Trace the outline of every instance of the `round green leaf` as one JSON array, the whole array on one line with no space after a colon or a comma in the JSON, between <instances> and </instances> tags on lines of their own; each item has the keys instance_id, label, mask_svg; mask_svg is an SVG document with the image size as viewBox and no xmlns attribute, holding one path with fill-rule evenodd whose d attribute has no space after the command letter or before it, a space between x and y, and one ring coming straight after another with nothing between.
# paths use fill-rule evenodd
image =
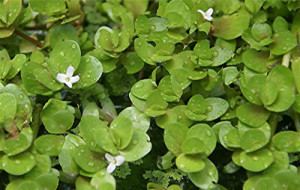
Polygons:
<instances>
[{"instance_id":1,"label":"round green leaf","mask_svg":"<svg viewBox=\"0 0 300 190\"><path fill-rule=\"evenodd\" d=\"M94 139L97 144L98 145L103 149L113 154L117 154L118 153L116 145L115 145L111 136L111 134L108 127L103 123L102 122L100 126L99 124L99 128L94 131L93 135Z\"/></svg>"},{"instance_id":2,"label":"round green leaf","mask_svg":"<svg viewBox=\"0 0 300 190\"><path fill-rule=\"evenodd\" d=\"M248 12L246 10L242 9L239 12L231 15L225 15L219 18L215 19L212 25L214 26L213 28L213 35L228 40L234 39L238 37L242 34L244 30L248 28L250 20L250 16Z\"/></svg>"},{"instance_id":3,"label":"round green leaf","mask_svg":"<svg viewBox=\"0 0 300 190\"><path fill-rule=\"evenodd\" d=\"M147 132L150 126L150 118L143 113L139 111L139 110L134 107L129 107L125 109L118 115L125 117L131 121L132 125L134 130L140 130L144 132Z\"/></svg>"},{"instance_id":4,"label":"round green leaf","mask_svg":"<svg viewBox=\"0 0 300 190\"><path fill-rule=\"evenodd\" d=\"M190 98L187 105L187 108L193 112L197 114L204 114L206 112L207 108L207 104L205 100L202 95L198 94L199 95L195 95Z\"/></svg>"},{"instance_id":5,"label":"round green leaf","mask_svg":"<svg viewBox=\"0 0 300 190\"><path fill-rule=\"evenodd\" d=\"M176 164L179 169L185 172L198 172L202 170L205 166L205 162L202 160L201 156L197 155L190 155L180 154L176 159Z\"/></svg>"},{"instance_id":6,"label":"round green leaf","mask_svg":"<svg viewBox=\"0 0 300 190\"><path fill-rule=\"evenodd\" d=\"M273 37L274 42L270 45L270 48L271 54L276 55L280 55L284 54L288 52L292 49L297 46L297 40L295 35L291 32L287 30L288 31L282 31L274 34Z\"/></svg>"},{"instance_id":7,"label":"round green leaf","mask_svg":"<svg viewBox=\"0 0 300 190\"><path fill-rule=\"evenodd\" d=\"M30 171L35 165L36 164L34 156L32 154L28 152L25 152L11 157L9 157L6 155L5 154L2 158L2 165L4 170L8 173L14 175L22 175Z\"/></svg>"},{"instance_id":8,"label":"round green leaf","mask_svg":"<svg viewBox=\"0 0 300 190\"><path fill-rule=\"evenodd\" d=\"M13 95L9 93L3 93L1 94L0 95L0 122L4 122L6 119L10 119L11 120L15 117L17 109L17 101L14 95Z\"/></svg>"},{"instance_id":9,"label":"round green leaf","mask_svg":"<svg viewBox=\"0 0 300 190\"><path fill-rule=\"evenodd\" d=\"M223 81L225 84L226 85L230 85L237 77L239 73L236 67L227 67L223 69L222 76Z\"/></svg>"},{"instance_id":10,"label":"round green leaf","mask_svg":"<svg viewBox=\"0 0 300 190\"><path fill-rule=\"evenodd\" d=\"M35 181L27 180L22 182L21 182L18 187L18 190L42 190L42 187Z\"/></svg>"},{"instance_id":11,"label":"round green leaf","mask_svg":"<svg viewBox=\"0 0 300 190\"><path fill-rule=\"evenodd\" d=\"M259 52L253 49L248 49L250 50L245 51L242 56L243 61L246 66L251 69L255 71L260 73L264 73L268 71L266 65L266 63L269 58L269 52L263 51L261 51Z\"/></svg>"},{"instance_id":12,"label":"round green leaf","mask_svg":"<svg viewBox=\"0 0 300 190\"><path fill-rule=\"evenodd\" d=\"M80 63L74 75L79 75L80 79L77 83L74 84L74 88L84 88L90 86L98 81L102 75L103 69L102 65L100 61L94 57L89 55L86 55L81 57Z\"/></svg>"},{"instance_id":13,"label":"round green leaf","mask_svg":"<svg viewBox=\"0 0 300 190\"><path fill-rule=\"evenodd\" d=\"M259 93L260 89L264 88L265 80L266 82L266 77L263 75L254 75L248 80L246 80L245 76L242 76L241 81L241 90L245 98L250 102L257 105L261 105L262 103L259 97Z\"/></svg>"},{"instance_id":14,"label":"round green leaf","mask_svg":"<svg viewBox=\"0 0 300 190\"><path fill-rule=\"evenodd\" d=\"M267 81L270 81L277 85L278 93L278 95L274 103L268 106L266 106L266 109L276 112L281 112L286 110L291 107L294 102L295 98L295 95L293 91L294 85L294 80L292 72L287 68L285 66L279 65L273 68L270 72L267 78Z\"/></svg>"},{"instance_id":15,"label":"round green leaf","mask_svg":"<svg viewBox=\"0 0 300 190\"><path fill-rule=\"evenodd\" d=\"M46 154L50 156L58 156L63 146L65 139L63 136L53 135L44 135L39 137L35 140L34 145L38 152L39 152L42 154Z\"/></svg>"},{"instance_id":16,"label":"round green leaf","mask_svg":"<svg viewBox=\"0 0 300 190\"><path fill-rule=\"evenodd\" d=\"M293 153L298 152L300 151L300 135L298 132L292 131L282 131L273 136L272 141L275 147L279 150L285 151L289 153Z\"/></svg>"},{"instance_id":17,"label":"round green leaf","mask_svg":"<svg viewBox=\"0 0 300 190\"><path fill-rule=\"evenodd\" d=\"M5 145L3 151L9 156L13 156L22 152L23 152L28 149L31 145L33 137L32 130L30 127L26 127L28 128L23 128L23 129L19 134L19 136L15 139L8 139L5 141Z\"/></svg>"},{"instance_id":18,"label":"round green leaf","mask_svg":"<svg viewBox=\"0 0 300 190\"><path fill-rule=\"evenodd\" d=\"M192 126L189 130L186 136L186 140L187 139L194 137L198 138L205 144L206 148L205 153L207 156L211 154L215 148L216 146L217 141L216 136L213 130L209 125L205 124L199 124Z\"/></svg>"},{"instance_id":19,"label":"round green leaf","mask_svg":"<svg viewBox=\"0 0 300 190\"><path fill-rule=\"evenodd\" d=\"M258 172L263 170L269 167L273 162L273 156L272 152L267 149L261 149L254 152L249 153L243 152L241 152L240 157L241 166L245 168L247 170L253 172Z\"/></svg>"},{"instance_id":20,"label":"round green leaf","mask_svg":"<svg viewBox=\"0 0 300 190\"><path fill-rule=\"evenodd\" d=\"M240 143L241 148L247 152L252 152L257 150L263 147L267 144L268 144L271 136L271 129L268 123L266 121L265 124L264 124L257 128L252 128L241 123L238 124L239 132L241 138Z\"/></svg>"},{"instance_id":21,"label":"round green leaf","mask_svg":"<svg viewBox=\"0 0 300 190\"><path fill-rule=\"evenodd\" d=\"M51 161L50 156L46 155L38 154L34 154L35 158L36 164L34 168L24 176L27 179L34 179L39 176L43 174L49 173L49 170L50 172L52 166L51 165Z\"/></svg>"},{"instance_id":22,"label":"round green leaf","mask_svg":"<svg viewBox=\"0 0 300 190\"><path fill-rule=\"evenodd\" d=\"M58 186L59 182L59 180L57 176L53 173L47 173L43 174L37 177L35 181L43 188L40 189L56 190Z\"/></svg>"},{"instance_id":23,"label":"round green leaf","mask_svg":"<svg viewBox=\"0 0 300 190\"><path fill-rule=\"evenodd\" d=\"M110 126L110 128L114 135L115 139L117 139L119 140L117 144L118 149L122 149L126 148L129 144L132 138L133 132L133 126L131 122L128 118L122 116L118 116L117 118L113 120Z\"/></svg>"},{"instance_id":24,"label":"round green leaf","mask_svg":"<svg viewBox=\"0 0 300 190\"><path fill-rule=\"evenodd\" d=\"M155 82L150 79L145 79L137 82L133 85L131 89L131 93L138 98L146 100L150 94L155 90L157 86L156 86Z\"/></svg>"},{"instance_id":25,"label":"round green leaf","mask_svg":"<svg viewBox=\"0 0 300 190\"><path fill-rule=\"evenodd\" d=\"M94 152L88 149L89 148L85 145L81 145L77 147L76 147L74 152L73 154L73 158L80 168L87 172L92 173L94 173L105 167L106 163L105 160L104 155L100 153Z\"/></svg>"},{"instance_id":26,"label":"round green leaf","mask_svg":"<svg viewBox=\"0 0 300 190\"><path fill-rule=\"evenodd\" d=\"M58 24L51 28L50 32L50 36L49 38L50 44L52 47L53 48L58 44L67 40L73 40L77 42L78 44L79 38L78 40L78 35L76 30L72 25L68 24L64 25Z\"/></svg>"},{"instance_id":27,"label":"round green leaf","mask_svg":"<svg viewBox=\"0 0 300 190\"><path fill-rule=\"evenodd\" d=\"M87 115L86 115L82 117L80 122L78 126L82 137L85 141L88 147L93 151L100 152L104 152L104 150L98 145L97 144L94 138L94 132L98 130L102 125L106 126L102 121L97 118L93 116Z\"/></svg>"},{"instance_id":28,"label":"round green leaf","mask_svg":"<svg viewBox=\"0 0 300 190\"><path fill-rule=\"evenodd\" d=\"M204 153L206 150L206 146L203 142L203 141L196 137L189 137L191 138L187 138L182 144L181 149L184 154L193 154Z\"/></svg>"},{"instance_id":29,"label":"round green leaf","mask_svg":"<svg viewBox=\"0 0 300 190\"><path fill-rule=\"evenodd\" d=\"M164 137L164 141L166 146L173 154L178 155L181 153L181 148L182 144L184 141L188 132L188 127L182 124L178 123L171 123L165 126Z\"/></svg>"},{"instance_id":30,"label":"round green leaf","mask_svg":"<svg viewBox=\"0 0 300 190\"><path fill-rule=\"evenodd\" d=\"M204 159L205 167L204 169L198 172L188 173L189 178L193 183L196 186L203 189L207 189L213 184L218 182L218 171L214 164L208 159Z\"/></svg>"},{"instance_id":31,"label":"round green leaf","mask_svg":"<svg viewBox=\"0 0 300 190\"><path fill-rule=\"evenodd\" d=\"M256 41L262 41L262 40L271 38L272 34L272 30L268 23L261 23L257 22L252 26L251 31L251 33L253 37Z\"/></svg>"},{"instance_id":32,"label":"round green leaf","mask_svg":"<svg viewBox=\"0 0 300 190\"><path fill-rule=\"evenodd\" d=\"M61 165L62 169L65 173L72 174L78 174L79 170L79 169L76 163L73 159L73 156L75 148L80 145L84 145L85 143L80 137L72 134L70 134L65 137L65 142L59 155L59 164Z\"/></svg>"},{"instance_id":33,"label":"round green leaf","mask_svg":"<svg viewBox=\"0 0 300 190\"><path fill-rule=\"evenodd\" d=\"M8 1L4 1L3 4L6 10L7 16L8 14L7 19L7 26L10 26L16 19L19 15L22 9L22 0L10 0Z\"/></svg>"},{"instance_id":34,"label":"round green leaf","mask_svg":"<svg viewBox=\"0 0 300 190\"><path fill-rule=\"evenodd\" d=\"M269 117L270 116L270 112L264 109L264 107L252 104L253 103L248 102L239 106L236 111L237 116L239 120L253 127L258 127L265 123Z\"/></svg>"},{"instance_id":35,"label":"round green leaf","mask_svg":"<svg viewBox=\"0 0 300 190\"><path fill-rule=\"evenodd\" d=\"M123 64L126 69L128 74L132 74L136 73L141 70L144 66L144 63L142 59L138 56L136 52L129 52L121 56L120 60L122 64Z\"/></svg>"},{"instance_id":36,"label":"round green leaf","mask_svg":"<svg viewBox=\"0 0 300 190\"><path fill-rule=\"evenodd\" d=\"M96 189L114 190L116 189L116 182L113 176L109 174L104 170L103 170L101 171L100 171L93 176L90 183Z\"/></svg>"},{"instance_id":37,"label":"round green leaf","mask_svg":"<svg viewBox=\"0 0 300 190\"><path fill-rule=\"evenodd\" d=\"M207 110L206 114L207 118L206 117L205 121L211 121L216 119L220 117L226 112L229 107L229 105L227 101L221 98L207 98L205 100L207 104Z\"/></svg>"},{"instance_id":38,"label":"round green leaf","mask_svg":"<svg viewBox=\"0 0 300 190\"><path fill-rule=\"evenodd\" d=\"M76 71L81 61L81 53L79 45L74 41L70 40L68 40L60 43L55 46L50 54L50 58L49 63L48 65L54 77L55 76L56 77L58 73L66 73L67 69L69 66L73 66Z\"/></svg>"},{"instance_id":39,"label":"round green leaf","mask_svg":"<svg viewBox=\"0 0 300 190\"><path fill-rule=\"evenodd\" d=\"M119 150L120 155L124 156L126 161L131 162L140 159L146 155L151 151L152 145L149 137L145 132L139 131L134 131L133 134L132 139L130 143L125 149Z\"/></svg>"},{"instance_id":40,"label":"round green leaf","mask_svg":"<svg viewBox=\"0 0 300 190\"><path fill-rule=\"evenodd\" d=\"M241 141L240 135L238 131L238 129L234 128L231 124L231 123L220 122L220 124L216 125L213 127L217 126L215 127L220 127L219 132L219 139L221 144L226 148L239 148L240 146L240 139Z\"/></svg>"},{"instance_id":41,"label":"round green leaf","mask_svg":"<svg viewBox=\"0 0 300 190\"><path fill-rule=\"evenodd\" d=\"M278 95L277 85L274 83L270 81L266 81L265 83L259 91L259 97L262 102L265 106L268 106L275 102L276 99Z\"/></svg>"},{"instance_id":42,"label":"round green leaf","mask_svg":"<svg viewBox=\"0 0 300 190\"><path fill-rule=\"evenodd\" d=\"M294 172L290 170L281 170L283 171L279 171L278 173L274 175L274 177L279 183L283 189L291 190L299 188L300 184L300 178L298 174L299 173Z\"/></svg>"},{"instance_id":43,"label":"round green leaf","mask_svg":"<svg viewBox=\"0 0 300 190\"><path fill-rule=\"evenodd\" d=\"M30 7L31 7L33 11L38 12L44 14L51 15L56 14L60 14L66 11L66 5L64 1L64 0L47 1L35 0L30 0Z\"/></svg>"}]
</instances>

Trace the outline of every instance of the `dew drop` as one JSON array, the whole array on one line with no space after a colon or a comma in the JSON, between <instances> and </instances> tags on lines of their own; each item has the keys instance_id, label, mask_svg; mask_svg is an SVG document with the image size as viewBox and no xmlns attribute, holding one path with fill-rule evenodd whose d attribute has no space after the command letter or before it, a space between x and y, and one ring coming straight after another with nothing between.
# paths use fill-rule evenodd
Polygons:
<instances>
[{"instance_id":1,"label":"dew drop","mask_svg":"<svg viewBox=\"0 0 300 190\"><path fill-rule=\"evenodd\" d=\"M24 96L23 95L19 95L19 99L22 100L23 100Z\"/></svg>"},{"instance_id":2,"label":"dew drop","mask_svg":"<svg viewBox=\"0 0 300 190\"><path fill-rule=\"evenodd\" d=\"M16 160L16 162L15 160L16 164L20 164L21 163L20 160Z\"/></svg>"},{"instance_id":3,"label":"dew drop","mask_svg":"<svg viewBox=\"0 0 300 190\"><path fill-rule=\"evenodd\" d=\"M60 53L61 56L64 56L64 52L62 50Z\"/></svg>"},{"instance_id":4,"label":"dew drop","mask_svg":"<svg viewBox=\"0 0 300 190\"><path fill-rule=\"evenodd\" d=\"M206 132L207 136L211 136L212 135L210 131L208 131Z\"/></svg>"},{"instance_id":5,"label":"dew drop","mask_svg":"<svg viewBox=\"0 0 300 190\"><path fill-rule=\"evenodd\" d=\"M75 49L76 47L76 45L74 43L72 46L72 49Z\"/></svg>"},{"instance_id":6,"label":"dew drop","mask_svg":"<svg viewBox=\"0 0 300 190\"><path fill-rule=\"evenodd\" d=\"M254 155L253 160L257 161L259 159L257 158L259 157L255 156Z\"/></svg>"},{"instance_id":7,"label":"dew drop","mask_svg":"<svg viewBox=\"0 0 300 190\"><path fill-rule=\"evenodd\" d=\"M87 164L90 166L94 166L94 163L90 162Z\"/></svg>"}]
</instances>

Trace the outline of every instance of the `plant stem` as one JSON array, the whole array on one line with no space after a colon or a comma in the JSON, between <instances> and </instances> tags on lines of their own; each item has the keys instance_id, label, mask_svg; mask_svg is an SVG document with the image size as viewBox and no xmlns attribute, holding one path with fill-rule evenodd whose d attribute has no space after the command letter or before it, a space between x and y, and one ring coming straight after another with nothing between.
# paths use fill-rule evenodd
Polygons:
<instances>
[{"instance_id":1,"label":"plant stem","mask_svg":"<svg viewBox=\"0 0 300 190\"><path fill-rule=\"evenodd\" d=\"M289 68L290 61L291 57L291 52L287 52L289 53L284 54L282 61L282 65L288 68Z\"/></svg>"},{"instance_id":2,"label":"plant stem","mask_svg":"<svg viewBox=\"0 0 300 190\"><path fill-rule=\"evenodd\" d=\"M28 36L25 34L17 30L15 30L14 33L18 35L26 40L27 40L41 48L43 47L43 44L38 41L35 39L29 36Z\"/></svg>"}]
</instances>

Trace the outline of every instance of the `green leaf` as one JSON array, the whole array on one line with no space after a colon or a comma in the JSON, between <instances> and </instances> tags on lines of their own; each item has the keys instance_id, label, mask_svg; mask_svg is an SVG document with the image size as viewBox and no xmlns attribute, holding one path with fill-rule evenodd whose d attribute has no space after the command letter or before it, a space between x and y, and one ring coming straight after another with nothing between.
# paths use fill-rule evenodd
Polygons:
<instances>
[{"instance_id":1,"label":"green leaf","mask_svg":"<svg viewBox=\"0 0 300 190\"><path fill-rule=\"evenodd\" d=\"M266 63L269 58L269 53L265 51L263 51L259 52L253 49L248 49L250 50L245 51L242 56L243 61L246 66L251 69L255 71L260 73L264 73L268 71L267 68Z\"/></svg>"},{"instance_id":2,"label":"green leaf","mask_svg":"<svg viewBox=\"0 0 300 190\"><path fill-rule=\"evenodd\" d=\"M88 149L89 148L85 145L80 145L76 147L74 152L73 154L73 158L80 168L87 172L92 173L94 173L100 170L106 166L104 155L100 153L94 152Z\"/></svg>"},{"instance_id":3,"label":"green leaf","mask_svg":"<svg viewBox=\"0 0 300 190\"><path fill-rule=\"evenodd\" d=\"M199 172L188 173L188 176L189 178L193 183L196 186L203 189L208 189L213 183L217 183L218 181L218 171L214 164L208 159L204 159L205 167L204 169Z\"/></svg>"},{"instance_id":4,"label":"green leaf","mask_svg":"<svg viewBox=\"0 0 300 190\"><path fill-rule=\"evenodd\" d=\"M300 92L300 75L297 73L300 73L300 58L295 58L297 59L294 59L291 66L293 74L295 81L297 91Z\"/></svg>"},{"instance_id":5,"label":"green leaf","mask_svg":"<svg viewBox=\"0 0 300 190\"><path fill-rule=\"evenodd\" d=\"M229 107L229 105L227 101L221 98L207 98L205 100L207 104L207 110L206 114L207 118L206 117L205 121L211 121L216 119L220 117L226 112Z\"/></svg>"},{"instance_id":6,"label":"green leaf","mask_svg":"<svg viewBox=\"0 0 300 190\"><path fill-rule=\"evenodd\" d=\"M130 120L134 131L139 130L143 132L147 132L150 126L150 118L144 114L145 113L139 111L139 110L134 107L128 107L121 112L118 117L125 117Z\"/></svg>"},{"instance_id":7,"label":"green leaf","mask_svg":"<svg viewBox=\"0 0 300 190\"><path fill-rule=\"evenodd\" d=\"M5 154L2 158L2 165L4 170L8 173L12 175L22 175L29 172L35 165L36 163L34 157L31 153L27 152L25 152L11 157L9 157L6 155Z\"/></svg>"},{"instance_id":8,"label":"green leaf","mask_svg":"<svg viewBox=\"0 0 300 190\"><path fill-rule=\"evenodd\" d=\"M136 17L142 14L147 10L148 6L149 0L124 0L124 4L126 8L127 7L134 15Z\"/></svg>"},{"instance_id":9,"label":"green leaf","mask_svg":"<svg viewBox=\"0 0 300 190\"><path fill-rule=\"evenodd\" d=\"M144 39L140 38L136 38L134 42L134 47L136 51L136 52L141 59L145 62L151 65L155 65L155 62L150 58L154 52L154 50L155 48Z\"/></svg>"},{"instance_id":10,"label":"green leaf","mask_svg":"<svg viewBox=\"0 0 300 190\"><path fill-rule=\"evenodd\" d=\"M268 106L274 103L278 95L278 89L276 84L270 81L266 81L265 83L259 91L259 97L262 102L265 106Z\"/></svg>"},{"instance_id":11,"label":"green leaf","mask_svg":"<svg viewBox=\"0 0 300 190\"><path fill-rule=\"evenodd\" d=\"M141 80L134 84L131 89L131 93L135 96L141 99L147 99L149 95L155 91L156 87L156 83L154 82L150 79L143 79L145 80Z\"/></svg>"},{"instance_id":12,"label":"green leaf","mask_svg":"<svg viewBox=\"0 0 300 190\"><path fill-rule=\"evenodd\" d=\"M289 153L299 152L300 148L300 134L294 131L282 131L273 136L272 141L272 142L277 149L280 150L285 151Z\"/></svg>"},{"instance_id":13,"label":"green leaf","mask_svg":"<svg viewBox=\"0 0 300 190\"><path fill-rule=\"evenodd\" d=\"M133 126L131 122L128 118L121 116L119 116L113 120L110 126L110 128L114 135L115 139L119 139L119 142L115 145L117 145L118 149L123 149L127 147L131 141L132 140L133 132Z\"/></svg>"},{"instance_id":14,"label":"green leaf","mask_svg":"<svg viewBox=\"0 0 300 190\"><path fill-rule=\"evenodd\" d=\"M50 135L50 134L48 135L44 135L39 137L35 140L34 145L38 152L42 153L40 154L45 154L51 156L58 156L60 153L64 143L65 139L63 136L54 135Z\"/></svg>"},{"instance_id":15,"label":"green leaf","mask_svg":"<svg viewBox=\"0 0 300 190\"><path fill-rule=\"evenodd\" d=\"M1 112L0 118L0 122L3 122L8 119L12 120L15 117L17 109L17 101L14 95L13 95L9 93L3 93L1 94L0 95L0 114Z\"/></svg>"},{"instance_id":16,"label":"green leaf","mask_svg":"<svg viewBox=\"0 0 300 190\"><path fill-rule=\"evenodd\" d=\"M276 33L273 35L273 39L274 41L270 46L270 50L271 54L276 55L281 55L286 53L293 49L293 48L297 46L297 41L296 37L292 32L288 31L283 31Z\"/></svg>"},{"instance_id":17,"label":"green leaf","mask_svg":"<svg viewBox=\"0 0 300 190\"><path fill-rule=\"evenodd\" d=\"M229 85L234 82L234 81L238 76L239 73L236 67L227 67L223 69L222 75L222 79L225 84L225 85Z\"/></svg>"},{"instance_id":18,"label":"green leaf","mask_svg":"<svg viewBox=\"0 0 300 190\"><path fill-rule=\"evenodd\" d=\"M279 183L282 188L288 187L287 189L291 190L299 187L300 183L299 182L300 178L298 174L296 172L289 170L281 170L283 171L279 171L276 175L275 173L274 177Z\"/></svg>"},{"instance_id":19,"label":"green leaf","mask_svg":"<svg viewBox=\"0 0 300 190\"><path fill-rule=\"evenodd\" d=\"M263 170L267 168L272 164L274 159L273 158L272 152L267 149L261 149L254 152L249 153L243 152L241 152L240 156L240 160L242 167L243 167L247 170L253 172L258 172Z\"/></svg>"},{"instance_id":20,"label":"green leaf","mask_svg":"<svg viewBox=\"0 0 300 190\"><path fill-rule=\"evenodd\" d=\"M116 182L113 176L109 174L104 170L101 170L92 177L90 184L96 189L114 190L116 189Z\"/></svg>"},{"instance_id":21,"label":"green leaf","mask_svg":"<svg viewBox=\"0 0 300 190\"><path fill-rule=\"evenodd\" d=\"M210 126L206 124L199 124L192 126L189 130L186 136L186 139L193 138L191 137L196 137L200 139L205 145L206 148L205 153L207 156L211 154L213 151L215 149L217 140L214 132Z\"/></svg>"},{"instance_id":22,"label":"green leaf","mask_svg":"<svg viewBox=\"0 0 300 190\"><path fill-rule=\"evenodd\" d=\"M181 154L181 148L182 144L184 141L188 132L188 127L184 126L183 124L177 123L171 123L167 125L166 126L164 133L164 140L165 144L169 151L170 151L177 156Z\"/></svg>"},{"instance_id":23,"label":"green leaf","mask_svg":"<svg viewBox=\"0 0 300 190\"><path fill-rule=\"evenodd\" d=\"M126 161L130 162L138 160L142 158L150 152L152 148L152 144L151 144L149 136L144 132L138 130L133 132L132 139L128 146L125 149L119 150L120 155L124 156Z\"/></svg>"},{"instance_id":24,"label":"green leaf","mask_svg":"<svg viewBox=\"0 0 300 190\"><path fill-rule=\"evenodd\" d=\"M24 127L22 131L21 131L16 139L8 139L5 141L5 145L3 149L4 152L9 156L13 156L25 151L26 150L31 146L32 140L33 138L32 129L29 127L25 128Z\"/></svg>"},{"instance_id":25,"label":"green leaf","mask_svg":"<svg viewBox=\"0 0 300 190\"><path fill-rule=\"evenodd\" d=\"M54 77L55 76L56 77L58 73L66 73L67 69L69 66L73 66L76 71L80 63L81 59L80 60L81 53L79 45L74 41L70 40L68 40L60 43L55 46L50 54L50 59L48 65Z\"/></svg>"},{"instance_id":26,"label":"green leaf","mask_svg":"<svg viewBox=\"0 0 300 190\"><path fill-rule=\"evenodd\" d=\"M273 24L273 29L275 33L287 31L289 26L288 27L288 22L282 17L281 16L277 16L274 21Z\"/></svg>"},{"instance_id":27,"label":"green leaf","mask_svg":"<svg viewBox=\"0 0 300 190\"><path fill-rule=\"evenodd\" d=\"M21 11L22 7L22 0L11 0L7 1L4 1L3 4L6 10L7 16L7 26L10 26L16 19L19 15Z\"/></svg>"},{"instance_id":28,"label":"green leaf","mask_svg":"<svg viewBox=\"0 0 300 190\"><path fill-rule=\"evenodd\" d=\"M94 140L96 143L98 145L103 149L113 154L117 154L118 153L116 145L114 143L110 133L109 129L104 122L99 122L98 126L99 126L94 132L93 134Z\"/></svg>"},{"instance_id":29,"label":"green leaf","mask_svg":"<svg viewBox=\"0 0 300 190\"><path fill-rule=\"evenodd\" d=\"M126 69L128 74L133 74L138 72L144 67L144 63L142 59L138 56L136 52L129 52L127 53L122 55L120 59L121 63L123 64Z\"/></svg>"},{"instance_id":30,"label":"green leaf","mask_svg":"<svg viewBox=\"0 0 300 190\"><path fill-rule=\"evenodd\" d=\"M243 150L248 153L248 152L252 152L257 150L263 147L268 144L271 136L271 129L268 123L267 122L259 127L257 128L252 128L240 122L238 125L239 132L240 138L240 145Z\"/></svg>"},{"instance_id":31,"label":"green leaf","mask_svg":"<svg viewBox=\"0 0 300 190\"><path fill-rule=\"evenodd\" d=\"M47 131L51 133L55 133L59 134L64 133L72 127L74 121L74 117L73 112L69 110L67 106L67 102L56 100L58 99L50 99L45 105L42 112L41 113L42 121Z\"/></svg>"},{"instance_id":32,"label":"green leaf","mask_svg":"<svg viewBox=\"0 0 300 190\"><path fill-rule=\"evenodd\" d=\"M220 122L213 126L213 129L216 130L218 129L219 130L218 134L220 143L226 148L230 150L233 148L240 148L240 139L241 141L240 135L238 129L232 126L230 122L226 121L222 121L224 122Z\"/></svg>"},{"instance_id":33,"label":"green leaf","mask_svg":"<svg viewBox=\"0 0 300 190\"><path fill-rule=\"evenodd\" d=\"M205 166L205 163L199 155L190 155L180 154L176 159L176 164L179 169L185 172L198 172L202 170Z\"/></svg>"},{"instance_id":34,"label":"green leaf","mask_svg":"<svg viewBox=\"0 0 300 190\"><path fill-rule=\"evenodd\" d=\"M74 75L79 75L80 79L78 82L74 84L74 87L75 89L80 88L85 88L90 86L98 81L102 75L103 69L102 65L100 61L94 57L89 55L86 55L81 57L80 63Z\"/></svg>"},{"instance_id":35,"label":"green leaf","mask_svg":"<svg viewBox=\"0 0 300 190\"><path fill-rule=\"evenodd\" d=\"M258 22L254 23L254 24L251 29L251 33L254 39L259 42L260 41L267 40L265 39L270 39L272 35L272 30L268 23L261 23Z\"/></svg>"},{"instance_id":36,"label":"green leaf","mask_svg":"<svg viewBox=\"0 0 300 190\"><path fill-rule=\"evenodd\" d=\"M62 25L58 24L53 27L52 27L50 31L50 35L49 39L51 47L53 48L57 45L67 40L72 40L78 43L79 41L77 32L75 28L71 25L67 24L68 25Z\"/></svg>"},{"instance_id":37,"label":"green leaf","mask_svg":"<svg viewBox=\"0 0 300 190\"><path fill-rule=\"evenodd\" d=\"M270 112L264 109L264 107L252 104L253 103L248 102L239 106L236 111L238 119L243 122L251 126L252 127L258 127L265 123L269 117L270 116Z\"/></svg>"},{"instance_id":38,"label":"green leaf","mask_svg":"<svg viewBox=\"0 0 300 190\"><path fill-rule=\"evenodd\" d=\"M25 55L23 54L17 54L13 59L9 61L11 65L10 69L6 77L6 78L11 79L16 76L21 69L23 64L25 63L27 59Z\"/></svg>"},{"instance_id":39,"label":"green leaf","mask_svg":"<svg viewBox=\"0 0 300 190\"><path fill-rule=\"evenodd\" d=\"M293 91L294 81L293 75L291 71L287 68L281 65L278 65L273 68L270 72L267 78L267 81L270 81L277 85L278 93L278 95L274 103L270 105L266 106L266 109L271 110L269 111L279 112L287 110L293 104L295 99L295 95Z\"/></svg>"},{"instance_id":40,"label":"green leaf","mask_svg":"<svg viewBox=\"0 0 300 190\"><path fill-rule=\"evenodd\" d=\"M250 15L243 9L242 9L237 13L233 14L229 16L225 15L219 18L216 18L213 23L213 34L214 36L223 38L227 40L235 39L236 38L240 36L244 31L244 30L248 28L250 20Z\"/></svg>"},{"instance_id":41,"label":"green leaf","mask_svg":"<svg viewBox=\"0 0 300 190\"><path fill-rule=\"evenodd\" d=\"M204 153L206 150L206 145L200 138L196 137L190 137L189 138L185 139L185 141L183 142L181 147L182 153L189 155L192 154Z\"/></svg>"},{"instance_id":42,"label":"green leaf","mask_svg":"<svg viewBox=\"0 0 300 190\"><path fill-rule=\"evenodd\" d=\"M65 2L63 0L47 1L45 0L30 0L29 3L29 4L33 11L39 12L40 13L49 15L49 16L63 13L67 11Z\"/></svg>"},{"instance_id":43,"label":"green leaf","mask_svg":"<svg viewBox=\"0 0 300 190\"><path fill-rule=\"evenodd\" d=\"M57 176L53 173L46 173L44 174L43 174L37 177L35 181L40 185L42 189L43 189L47 188L45 189L53 190L57 189L57 188L59 184L59 180ZM28 187L31 189L32 189L32 187Z\"/></svg>"},{"instance_id":44,"label":"green leaf","mask_svg":"<svg viewBox=\"0 0 300 190\"><path fill-rule=\"evenodd\" d=\"M73 159L74 149L80 145L84 145L85 143L80 137L72 134L70 134L65 137L65 141L61 151L59 155L59 164L61 165L63 172L70 174L77 174L79 173L79 169L76 163Z\"/></svg>"}]
</instances>

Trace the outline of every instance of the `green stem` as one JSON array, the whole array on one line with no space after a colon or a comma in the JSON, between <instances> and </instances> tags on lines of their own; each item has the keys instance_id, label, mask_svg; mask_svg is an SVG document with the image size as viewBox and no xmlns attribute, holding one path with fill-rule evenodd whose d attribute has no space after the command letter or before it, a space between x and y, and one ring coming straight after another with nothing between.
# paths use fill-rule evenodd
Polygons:
<instances>
[{"instance_id":1,"label":"green stem","mask_svg":"<svg viewBox=\"0 0 300 190\"><path fill-rule=\"evenodd\" d=\"M282 61L282 65L288 68L289 68L290 61L291 57L291 52L287 52L289 53L284 54Z\"/></svg>"},{"instance_id":2,"label":"green stem","mask_svg":"<svg viewBox=\"0 0 300 190\"><path fill-rule=\"evenodd\" d=\"M39 131L39 128L41 124L40 118L40 114L42 110L43 105L41 104L37 104L35 107L34 111L33 112L31 127L33 132L33 140L36 139L37 136Z\"/></svg>"}]
</instances>

